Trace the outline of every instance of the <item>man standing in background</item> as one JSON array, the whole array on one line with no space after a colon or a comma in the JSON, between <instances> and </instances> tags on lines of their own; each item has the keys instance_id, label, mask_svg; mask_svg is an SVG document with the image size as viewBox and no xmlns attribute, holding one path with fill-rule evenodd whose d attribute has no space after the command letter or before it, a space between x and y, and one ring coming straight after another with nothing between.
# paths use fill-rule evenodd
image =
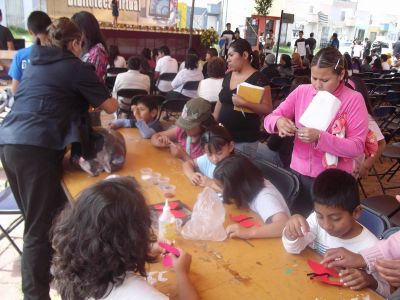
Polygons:
<instances>
[{"instance_id":1,"label":"man standing in background","mask_svg":"<svg viewBox=\"0 0 400 300\"><path fill-rule=\"evenodd\" d=\"M225 43L224 45L225 51L224 55L225 59L227 57L227 53L230 45L234 38L234 33L231 29L231 23L227 23L226 26L226 30L222 32L221 37L225 39Z\"/></svg>"},{"instance_id":2,"label":"man standing in background","mask_svg":"<svg viewBox=\"0 0 400 300\"><path fill-rule=\"evenodd\" d=\"M367 56L371 55L370 54L371 47L371 43L368 38L365 38L364 42L363 55L364 60L366 57Z\"/></svg>"},{"instance_id":3,"label":"man standing in background","mask_svg":"<svg viewBox=\"0 0 400 300\"><path fill-rule=\"evenodd\" d=\"M297 51L303 60L307 53L306 47L308 47L308 45L303 37L304 33L303 31L299 31L299 37L295 42L294 46L294 50L293 53L295 53L297 49Z\"/></svg>"},{"instance_id":4,"label":"man standing in background","mask_svg":"<svg viewBox=\"0 0 400 300\"><path fill-rule=\"evenodd\" d=\"M0 26L0 50L14 50L14 39L12 35L12 34L8 28L1 25ZM0 22L2 22L2 12L0 8Z\"/></svg>"},{"instance_id":5,"label":"man standing in background","mask_svg":"<svg viewBox=\"0 0 400 300\"><path fill-rule=\"evenodd\" d=\"M314 38L314 33L312 32L311 31L310 36L307 40L306 38L306 46L307 44L309 46L308 50L309 54L314 55L314 51L316 47L316 40Z\"/></svg>"}]
</instances>

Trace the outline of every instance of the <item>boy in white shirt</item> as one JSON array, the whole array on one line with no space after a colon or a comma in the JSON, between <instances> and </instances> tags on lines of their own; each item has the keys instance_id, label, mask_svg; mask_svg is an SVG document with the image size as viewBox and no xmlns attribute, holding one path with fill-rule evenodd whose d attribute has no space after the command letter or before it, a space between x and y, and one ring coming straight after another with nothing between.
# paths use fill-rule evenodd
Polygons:
<instances>
[{"instance_id":1,"label":"boy in white shirt","mask_svg":"<svg viewBox=\"0 0 400 300\"><path fill-rule=\"evenodd\" d=\"M282 236L283 244L287 252L291 253L298 254L308 246L316 250L319 254L324 255L327 250L331 248L343 247L353 252L357 253L363 249L373 246L377 243L378 239L366 228L357 222L361 214L361 209L357 183L354 177L344 171L336 169L329 169L321 173L315 180L312 189L312 199L314 203L314 212L306 219L302 216L297 214L292 216L287 223ZM368 287L375 289L382 295L388 295L390 291L387 283L376 274L371 275L363 270L357 269L346 269L340 272L347 275L340 277L345 286L356 290Z\"/></svg>"}]
</instances>

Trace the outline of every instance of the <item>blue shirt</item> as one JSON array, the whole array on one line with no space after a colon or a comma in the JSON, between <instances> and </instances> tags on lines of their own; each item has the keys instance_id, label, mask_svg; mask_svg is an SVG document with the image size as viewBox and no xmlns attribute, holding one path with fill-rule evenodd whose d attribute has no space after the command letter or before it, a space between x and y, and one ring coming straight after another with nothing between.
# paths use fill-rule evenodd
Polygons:
<instances>
[{"instance_id":1,"label":"blue shirt","mask_svg":"<svg viewBox=\"0 0 400 300\"><path fill-rule=\"evenodd\" d=\"M201 173L206 176L212 179L214 178L213 175L216 165L211 162L206 154L203 154L203 155L197 158L196 161L197 166L200 172Z\"/></svg>"},{"instance_id":2,"label":"blue shirt","mask_svg":"<svg viewBox=\"0 0 400 300\"><path fill-rule=\"evenodd\" d=\"M23 72L26 68L27 64L31 63L30 62L30 56L32 48L32 46L30 47L21 49L17 51L13 60L9 71L8 74L11 78L16 80L21 81L23 73Z\"/></svg>"}]
</instances>

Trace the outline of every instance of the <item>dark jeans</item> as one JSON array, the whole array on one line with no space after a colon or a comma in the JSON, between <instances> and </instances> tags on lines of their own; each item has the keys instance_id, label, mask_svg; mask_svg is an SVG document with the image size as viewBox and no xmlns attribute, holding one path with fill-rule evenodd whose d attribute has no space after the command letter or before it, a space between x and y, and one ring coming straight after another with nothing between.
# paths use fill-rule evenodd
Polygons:
<instances>
[{"instance_id":1,"label":"dark jeans","mask_svg":"<svg viewBox=\"0 0 400 300\"><path fill-rule=\"evenodd\" d=\"M51 280L50 269L52 250L49 236L49 232L54 218L68 200L61 185L63 151L25 145L5 145L0 147L0 157L12 191L25 219L24 239L21 268L22 280L22 288L25 300L44 300L49 299L49 285Z\"/></svg>"},{"instance_id":2,"label":"dark jeans","mask_svg":"<svg viewBox=\"0 0 400 300\"><path fill-rule=\"evenodd\" d=\"M299 180L300 187L299 189L299 193L297 197L290 208L291 214L300 214L307 218L308 216L314 209L311 194L312 185L315 179L315 178L303 175L293 170L290 170L295 174L296 174Z\"/></svg>"}]
</instances>

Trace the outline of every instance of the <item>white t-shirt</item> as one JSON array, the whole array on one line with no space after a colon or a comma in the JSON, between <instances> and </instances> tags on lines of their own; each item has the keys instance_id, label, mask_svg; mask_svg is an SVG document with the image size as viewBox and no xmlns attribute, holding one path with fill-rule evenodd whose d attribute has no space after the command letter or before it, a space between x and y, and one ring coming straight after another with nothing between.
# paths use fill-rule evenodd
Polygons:
<instances>
[{"instance_id":1,"label":"white t-shirt","mask_svg":"<svg viewBox=\"0 0 400 300\"><path fill-rule=\"evenodd\" d=\"M114 67L122 68L126 68L127 67L125 58L121 56L117 56L114 60Z\"/></svg>"},{"instance_id":2,"label":"white t-shirt","mask_svg":"<svg viewBox=\"0 0 400 300\"><path fill-rule=\"evenodd\" d=\"M139 71L135 70L128 70L127 72L121 73L117 75L112 94L115 99L117 96L117 91L121 89L139 89L146 90L148 93L150 90L150 79L148 75L142 74Z\"/></svg>"},{"instance_id":3,"label":"white t-shirt","mask_svg":"<svg viewBox=\"0 0 400 300\"><path fill-rule=\"evenodd\" d=\"M295 47L297 47L297 52L298 52L300 56L306 56L306 43L305 39L300 40L299 38L295 43Z\"/></svg>"},{"instance_id":4,"label":"white t-shirt","mask_svg":"<svg viewBox=\"0 0 400 300\"><path fill-rule=\"evenodd\" d=\"M157 290L153 287L142 277L129 272L126 276L125 280L123 281L122 285L113 288L111 292L104 298L101 300L144 300L142 299L151 300L165 300L169 299L168 297Z\"/></svg>"},{"instance_id":5,"label":"white t-shirt","mask_svg":"<svg viewBox=\"0 0 400 300\"><path fill-rule=\"evenodd\" d=\"M259 214L264 222L269 223L272 216L280 212L283 212L290 216L290 212L286 203L286 202L281 194L272 183L265 179L265 186L257 195L250 204L249 206L251 210Z\"/></svg>"},{"instance_id":6,"label":"white t-shirt","mask_svg":"<svg viewBox=\"0 0 400 300\"><path fill-rule=\"evenodd\" d=\"M390 65L386 62L382 62L382 70L390 70Z\"/></svg>"},{"instance_id":7,"label":"white t-shirt","mask_svg":"<svg viewBox=\"0 0 400 300\"><path fill-rule=\"evenodd\" d=\"M363 226L362 232L357 236L351 239L343 239L329 235L319 224L315 212L312 212L307 219L310 229L304 236L293 241L288 240L284 233L282 236L283 245L287 252L298 254L308 246L317 251L320 255L324 255L327 250L331 248L343 247L353 252L357 253L362 250L374 246L378 240L376 236Z\"/></svg>"},{"instance_id":8,"label":"white t-shirt","mask_svg":"<svg viewBox=\"0 0 400 300\"><path fill-rule=\"evenodd\" d=\"M219 79L215 78L208 78L201 81L198 88L198 96L201 97L210 102L216 102L219 98L219 94L222 88L223 77Z\"/></svg>"},{"instance_id":9,"label":"white t-shirt","mask_svg":"<svg viewBox=\"0 0 400 300\"><path fill-rule=\"evenodd\" d=\"M285 229L282 236L283 245L287 252L295 254L298 254L308 246L316 251L323 256L328 249L342 247L354 253L358 253L362 250L375 246L378 241L377 237L361 224L363 228L362 232L357 236L351 239L343 239L329 235L319 224L315 212L312 212L307 219L310 229L304 236L293 241L288 240L285 235ZM378 284L376 291L387 298L390 292L389 284L377 273L372 273Z\"/></svg>"},{"instance_id":10,"label":"white t-shirt","mask_svg":"<svg viewBox=\"0 0 400 300\"><path fill-rule=\"evenodd\" d=\"M197 90L188 90L182 89L184 84L189 81L201 81L204 77L201 70L197 69L192 70L188 69L183 69L183 70L178 72L178 73L174 79L171 83L173 90L184 95L185 96L192 98L197 96Z\"/></svg>"},{"instance_id":11,"label":"white t-shirt","mask_svg":"<svg viewBox=\"0 0 400 300\"><path fill-rule=\"evenodd\" d=\"M176 60L177 59L172 58L168 55L167 55L158 59L158 60L156 64L155 72L159 72L160 74L167 73L177 73L178 71L178 64ZM171 82L162 80L160 80L158 85L158 89L163 92L167 92L172 90Z\"/></svg>"},{"instance_id":12,"label":"white t-shirt","mask_svg":"<svg viewBox=\"0 0 400 300\"><path fill-rule=\"evenodd\" d=\"M357 57L362 58L363 56L363 49L362 45L360 45L356 44L355 46L354 44L353 51L353 57Z\"/></svg>"}]
</instances>

